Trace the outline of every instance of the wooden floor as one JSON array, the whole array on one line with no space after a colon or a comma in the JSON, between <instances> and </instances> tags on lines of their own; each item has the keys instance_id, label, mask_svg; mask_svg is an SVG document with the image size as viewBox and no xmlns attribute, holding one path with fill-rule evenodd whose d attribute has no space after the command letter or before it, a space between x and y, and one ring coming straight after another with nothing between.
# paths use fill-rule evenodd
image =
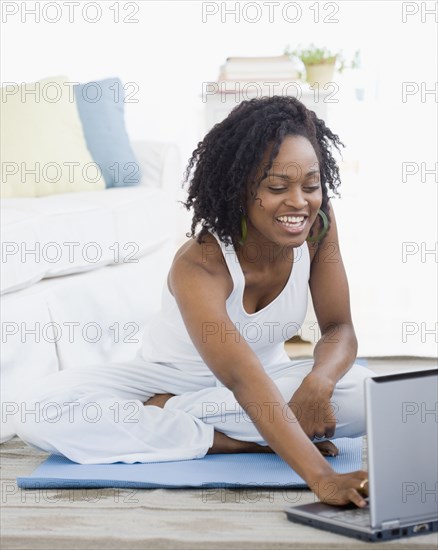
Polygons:
<instances>
[{"instance_id":1,"label":"wooden floor","mask_svg":"<svg viewBox=\"0 0 438 550\"><path fill-rule=\"evenodd\" d=\"M368 543L288 522L283 510L286 505L314 501L313 494L307 490L266 490L252 489L166 490L160 489L138 490L106 489L62 490L21 490L16 487L16 476L30 474L48 455L33 449L14 438L1 446L1 488L2 492L1 535L1 550L18 549L130 549L261 549L349 549L364 548ZM430 367L437 363L429 360L399 359L369 360L369 365L377 374ZM382 543L373 543L371 548L436 549L438 542L436 534ZM362 468L366 469L365 449ZM298 348L289 350L293 356Z\"/></svg>"}]
</instances>

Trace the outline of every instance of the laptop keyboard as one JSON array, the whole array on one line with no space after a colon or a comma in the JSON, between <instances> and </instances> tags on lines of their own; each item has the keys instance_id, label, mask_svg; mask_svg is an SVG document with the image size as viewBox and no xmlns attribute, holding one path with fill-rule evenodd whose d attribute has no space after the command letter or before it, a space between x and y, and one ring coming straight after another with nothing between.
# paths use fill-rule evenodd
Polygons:
<instances>
[{"instance_id":1,"label":"laptop keyboard","mask_svg":"<svg viewBox=\"0 0 438 550\"><path fill-rule=\"evenodd\" d=\"M369 509L363 508L356 508L358 509L345 510L341 510L335 513L331 517L334 519L351 523L365 527L370 525L370 514Z\"/></svg>"}]
</instances>

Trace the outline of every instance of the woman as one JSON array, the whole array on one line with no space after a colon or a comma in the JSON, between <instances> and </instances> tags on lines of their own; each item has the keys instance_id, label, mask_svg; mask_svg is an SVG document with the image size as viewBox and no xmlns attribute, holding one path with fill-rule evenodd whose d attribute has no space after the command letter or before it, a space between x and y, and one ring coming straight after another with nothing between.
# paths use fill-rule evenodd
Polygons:
<instances>
[{"instance_id":1,"label":"woman","mask_svg":"<svg viewBox=\"0 0 438 550\"><path fill-rule=\"evenodd\" d=\"M177 252L163 288L162 309L145 329L142 348L133 363L62 371L45 379L25 400L43 408L53 401L57 404L50 419L22 421L16 431L27 443L82 463L105 462L142 462L199 458L208 453L275 451L304 479L321 500L339 505L351 502L365 507L366 471L337 475L321 455L338 453L330 438L336 437L358 437L364 433L364 379L373 372L354 363L357 343L350 312L348 285L338 245L336 222L327 192L337 190L340 174L329 147L342 145L338 139L315 114L294 98L276 96L243 102L209 132L192 155L185 176L186 182L193 171L185 207L194 209L190 238ZM321 333L312 361L290 361L284 349L284 342L298 332L306 314L309 285ZM88 411L93 405L101 416L90 422ZM203 227L194 240L197 224Z\"/></svg>"}]
</instances>

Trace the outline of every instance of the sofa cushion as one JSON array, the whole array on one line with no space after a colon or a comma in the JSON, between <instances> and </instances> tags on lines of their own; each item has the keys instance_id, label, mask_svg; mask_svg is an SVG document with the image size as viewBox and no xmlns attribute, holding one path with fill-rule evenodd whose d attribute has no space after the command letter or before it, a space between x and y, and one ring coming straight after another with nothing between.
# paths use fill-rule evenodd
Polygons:
<instances>
[{"instance_id":1,"label":"sofa cushion","mask_svg":"<svg viewBox=\"0 0 438 550\"><path fill-rule=\"evenodd\" d=\"M56 77L20 85L10 84L1 88L2 115L1 124L1 152L2 164L1 193L3 197L36 197L60 193L104 190L105 184L98 166L94 162L87 147L72 88L66 77Z\"/></svg>"},{"instance_id":2,"label":"sofa cushion","mask_svg":"<svg viewBox=\"0 0 438 550\"><path fill-rule=\"evenodd\" d=\"M141 186L133 188L108 189L104 192L71 193L38 198L3 199L2 204L2 237L1 294L24 288L46 277L60 276L95 269L109 264L138 263L138 258L174 238L177 215L177 204L163 190Z\"/></svg>"},{"instance_id":3,"label":"sofa cushion","mask_svg":"<svg viewBox=\"0 0 438 550\"><path fill-rule=\"evenodd\" d=\"M79 114L81 118L84 132L88 148L94 160L100 167L107 188L138 185L141 179L140 168L131 146L125 125L124 116L125 93L122 82L116 77L103 80L90 82L75 86L75 93Z\"/></svg>"}]
</instances>

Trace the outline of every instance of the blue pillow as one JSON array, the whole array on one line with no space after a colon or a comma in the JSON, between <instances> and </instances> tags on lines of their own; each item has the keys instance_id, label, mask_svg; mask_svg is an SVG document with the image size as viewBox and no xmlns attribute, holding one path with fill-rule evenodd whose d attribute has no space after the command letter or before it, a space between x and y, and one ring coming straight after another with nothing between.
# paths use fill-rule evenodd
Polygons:
<instances>
[{"instance_id":1,"label":"blue pillow","mask_svg":"<svg viewBox=\"0 0 438 550\"><path fill-rule=\"evenodd\" d=\"M95 162L99 165L107 188L139 185L141 178L140 168L130 144L124 121L124 105L125 97L123 85L119 78L109 78L103 80L90 82L85 84L75 85L75 96L83 128L87 146Z\"/></svg>"}]
</instances>

